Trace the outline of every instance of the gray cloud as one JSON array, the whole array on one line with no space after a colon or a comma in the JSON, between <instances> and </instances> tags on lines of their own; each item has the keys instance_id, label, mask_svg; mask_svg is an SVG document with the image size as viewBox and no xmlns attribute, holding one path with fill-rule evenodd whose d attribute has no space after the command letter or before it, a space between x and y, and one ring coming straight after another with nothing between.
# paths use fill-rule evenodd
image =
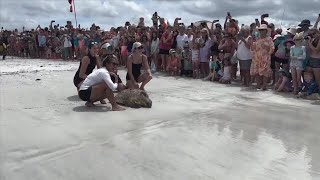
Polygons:
<instances>
[{"instance_id":1,"label":"gray cloud","mask_svg":"<svg viewBox=\"0 0 320 180\"><path fill-rule=\"evenodd\" d=\"M199 20L210 20L219 19L223 21L228 11L241 23L248 24L252 22L263 13L270 13L269 21L274 23L279 26L282 19L284 8L285 12L282 24L286 26L299 23L303 19L309 19L314 22L317 16L319 8L314 7L320 7L320 0L245 0L179 0L126 0L122 1L116 0L76 0L76 4L78 17L78 21L83 27L95 23L106 29L115 26L123 25L125 21L130 21L136 24L140 16L145 17L147 24L151 25L151 16L156 10L159 15L165 17L171 24L175 17L181 17L185 23L189 23ZM33 28L40 24L46 27L52 19L56 19L57 23L63 24L68 20L74 20L74 14L69 13L69 5L67 0L30 0L26 1L16 0L11 0L7 1L1 1L0 14L0 25L8 29L25 27L29 28Z\"/></svg>"}]
</instances>

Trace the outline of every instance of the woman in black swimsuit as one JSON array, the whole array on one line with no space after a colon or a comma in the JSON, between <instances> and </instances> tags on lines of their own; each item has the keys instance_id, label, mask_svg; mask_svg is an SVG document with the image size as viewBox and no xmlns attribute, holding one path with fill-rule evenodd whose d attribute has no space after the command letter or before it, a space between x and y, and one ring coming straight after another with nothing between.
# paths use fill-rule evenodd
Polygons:
<instances>
[{"instance_id":1,"label":"woman in black swimsuit","mask_svg":"<svg viewBox=\"0 0 320 180\"><path fill-rule=\"evenodd\" d=\"M79 89L82 83L86 78L88 75L92 73L96 66L98 69L102 66L98 57L99 48L97 43L95 42L91 42L88 47L89 48L89 52L87 56L84 56L80 62L79 68L78 69L74 77L74 78L73 82L77 89Z\"/></svg>"},{"instance_id":2,"label":"woman in black swimsuit","mask_svg":"<svg viewBox=\"0 0 320 180\"><path fill-rule=\"evenodd\" d=\"M133 45L132 50L132 54L129 56L127 64L128 71L126 77L127 83L127 87L132 89L136 89L141 88L139 89L144 90L145 85L152 79L152 75L149 66L147 57L142 53L143 51L143 47L141 43L136 41ZM143 83L139 86L139 85L140 83Z\"/></svg>"}]
</instances>

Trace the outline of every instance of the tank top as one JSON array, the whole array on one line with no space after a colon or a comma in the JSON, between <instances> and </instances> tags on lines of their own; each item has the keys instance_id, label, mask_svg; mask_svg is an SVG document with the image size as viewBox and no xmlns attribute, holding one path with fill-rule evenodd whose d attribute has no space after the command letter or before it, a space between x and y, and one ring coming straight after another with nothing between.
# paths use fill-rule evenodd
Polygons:
<instances>
[{"instance_id":1,"label":"tank top","mask_svg":"<svg viewBox=\"0 0 320 180\"><path fill-rule=\"evenodd\" d=\"M88 75L92 73L95 68L97 64L96 61L97 61L96 57L93 57L89 52L87 56L89 57L90 61L90 62L87 67L85 74ZM74 77L74 85L77 87L78 84L84 80L85 79L80 78L79 73L80 73L80 69L82 65L82 63L80 60L80 64L78 69Z\"/></svg>"},{"instance_id":2,"label":"tank top","mask_svg":"<svg viewBox=\"0 0 320 180\"><path fill-rule=\"evenodd\" d=\"M142 60L142 62L137 64L136 64L132 62L132 74L137 82L138 80L138 79L141 74L141 70L143 66L143 56L141 56ZM127 73L126 78L126 80L130 80L131 79L129 73Z\"/></svg>"}]
</instances>

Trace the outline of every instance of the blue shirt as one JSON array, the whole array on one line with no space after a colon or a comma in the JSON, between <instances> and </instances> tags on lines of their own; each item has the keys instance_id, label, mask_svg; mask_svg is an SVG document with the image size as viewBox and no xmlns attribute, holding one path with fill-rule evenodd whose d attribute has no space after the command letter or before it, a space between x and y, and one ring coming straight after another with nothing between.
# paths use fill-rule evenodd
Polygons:
<instances>
[{"instance_id":1,"label":"blue shirt","mask_svg":"<svg viewBox=\"0 0 320 180\"><path fill-rule=\"evenodd\" d=\"M43 35L38 35L38 38L39 46L44 46L46 43L46 37Z\"/></svg>"}]
</instances>

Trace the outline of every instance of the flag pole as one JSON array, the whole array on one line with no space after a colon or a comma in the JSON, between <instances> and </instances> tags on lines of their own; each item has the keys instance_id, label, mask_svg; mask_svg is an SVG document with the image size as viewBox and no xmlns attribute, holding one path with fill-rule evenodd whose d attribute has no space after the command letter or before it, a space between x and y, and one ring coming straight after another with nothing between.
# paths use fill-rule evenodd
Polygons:
<instances>
[{"instance_id":1,"label":"flag pole","mask_svg":"<svg viewBox=\"0 0 320 180\"><path fill-rule=\"evenodd\" d=\"M76 8L75 5L75 0L73 0L74 13L75 15L76 29L78 27L77 22Z\"/></svg>"}]
</instances>

